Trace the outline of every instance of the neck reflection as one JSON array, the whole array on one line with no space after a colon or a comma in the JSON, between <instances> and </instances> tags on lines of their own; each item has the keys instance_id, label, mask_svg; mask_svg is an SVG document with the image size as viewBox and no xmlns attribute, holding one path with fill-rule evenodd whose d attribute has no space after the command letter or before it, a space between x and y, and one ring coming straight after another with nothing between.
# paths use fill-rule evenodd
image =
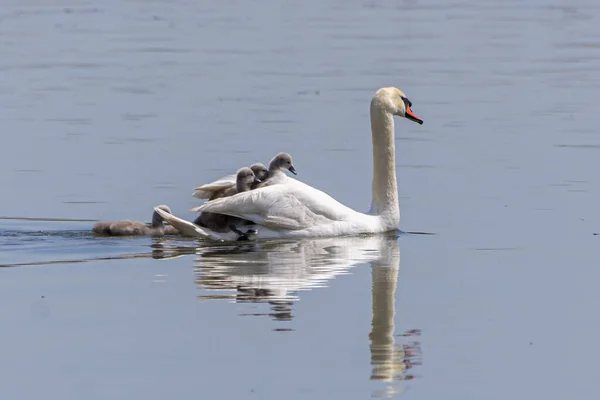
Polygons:
<instances>
[{"instance_id":1,"label":"neck reflection","mask_svg":"<svg viewBox=\"0 0 600 400\"><path fill-rule=\"evenodd\" d=\"M421 364L418 360L420 350L418 342L396 344L396 336L408 337L420 334L419 330L411 330L399 335L395 335L395 298L400 260L400 248L397 241L389 241L381 250L379 258L371 263L372 269L372 328L369 335L370 343L371 363L372 369L370 379L380 381L390 382L414 379L414 375L406 372L415 365ZM387 397L398 392L401 388L390 386L377 396Z\"/></svg>"}]
</instances>

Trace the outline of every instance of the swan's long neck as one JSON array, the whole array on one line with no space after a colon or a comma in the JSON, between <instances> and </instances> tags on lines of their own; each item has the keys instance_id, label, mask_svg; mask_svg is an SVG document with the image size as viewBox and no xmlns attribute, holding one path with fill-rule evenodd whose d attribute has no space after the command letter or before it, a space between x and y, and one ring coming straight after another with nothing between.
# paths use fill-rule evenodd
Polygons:
<instances>
[{"instance_id":1,"label":"swan's long neck","mask_svg":"<svg viewBox=\"0 0 600 400\"><path fill-rule=\"evenodd\" d=\"M392 114L384 110L375 101L371 105L371 121L373 152L373 172L371 213L381 216L391 228L395 227L399 224L400 218L395 167L394 123Z\"/></svg>"}]
</instances>

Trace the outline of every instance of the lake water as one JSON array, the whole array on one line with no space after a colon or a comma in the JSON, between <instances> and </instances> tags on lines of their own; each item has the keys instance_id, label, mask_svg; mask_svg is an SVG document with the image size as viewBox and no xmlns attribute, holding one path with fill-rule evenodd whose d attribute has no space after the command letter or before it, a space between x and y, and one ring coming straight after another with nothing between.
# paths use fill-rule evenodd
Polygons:
<instances>
[{"instance_id":1,"label":"lake water","mask_svg":"<svg viewBox=\"0 0 600 400\"><path fill-rule=\"evenodd\" d=\"M600 393L600 376L596 367L600 331L599 250L600 142L597 98L600 88L600 3L591 0L429 1L198 2L182 0L103 1L5 0L0 11L0 184L0 323L0 394L3 399L243 399L363 399L372 397L414 399L596 399ZM370 204L371 164L369 101L382 86L398 86L408 95L424 126L396 119L397 168L403 231L434 233L430 235L401 233L376 237L267 242L230 246L177 238L99 239L88 234L94 220L123 219L150 220L154 204L168 204L178 216L194 218L187 210L200 203L190 195L194 187L258 161L266 163L279 150L292 153L299 179L325 191L354 209L367 210Z\"/></svg>"}]
</instances>

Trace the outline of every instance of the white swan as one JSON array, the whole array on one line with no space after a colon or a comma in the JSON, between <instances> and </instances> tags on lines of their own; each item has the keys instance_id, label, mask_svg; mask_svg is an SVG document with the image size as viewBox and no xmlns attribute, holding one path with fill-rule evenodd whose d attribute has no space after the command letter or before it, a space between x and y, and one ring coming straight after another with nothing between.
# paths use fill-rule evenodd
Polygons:
<instances>
[{"instance_id":1,"label":"white swan","mask_svg":"<svg viewBox=\"0 0 600 400\"><path fill-rule=\"evenodd\" d=\"M256 230L256 238L307 237L321 237L381 233L397 229L400 218L395 167L394 123L393 116L405 117L420 124L424 122L411 109L412 104L400 89L392 87L378 89L372 100L370 110L372 134L373 156L372 204L369 214L357 212L342 204L323 192L292 178L287 179L281 183L207 202L198 210L229 215L255 222L251 227ZM238 235L233 232L221 233L202 228L157 209L160 215L183 234L220 240L236 240Z\"/></svg>"}]
</instances>

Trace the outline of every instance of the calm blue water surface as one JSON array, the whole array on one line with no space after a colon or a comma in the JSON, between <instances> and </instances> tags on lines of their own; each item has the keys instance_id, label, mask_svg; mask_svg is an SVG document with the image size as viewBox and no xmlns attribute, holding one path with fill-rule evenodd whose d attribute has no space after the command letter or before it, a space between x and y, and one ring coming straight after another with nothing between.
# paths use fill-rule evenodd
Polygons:
<instances>
[{"instance_id":1,"label":"calm blue water surface","mask_svg":"<svg viewBox=\"0 0 600 400\"><path fill-rule=\"evenodd\" d=\"M596 366L600 331L599 250L600 143L597 98L600 88L600 4L592 0L454 1L200 2L181 0L144 1L6 0L0 9L0 184L2 189L0 216L0 397L4 399L363 399L373 397L415 399L598 399L600 381ZM178 216L194 218L187 210L199 204L191 189L257 161L265 163L279 150L292 153L299 178L358 210L369 209L372 171L369 102L375 91L382 86L400 86L426 124L396 120L396 156L403 231L433 233L224 245L179 238L97 238L88 234L95 220L120 219L150 220L153 206L167 203Z\"/></svg>"}]
</instances>

